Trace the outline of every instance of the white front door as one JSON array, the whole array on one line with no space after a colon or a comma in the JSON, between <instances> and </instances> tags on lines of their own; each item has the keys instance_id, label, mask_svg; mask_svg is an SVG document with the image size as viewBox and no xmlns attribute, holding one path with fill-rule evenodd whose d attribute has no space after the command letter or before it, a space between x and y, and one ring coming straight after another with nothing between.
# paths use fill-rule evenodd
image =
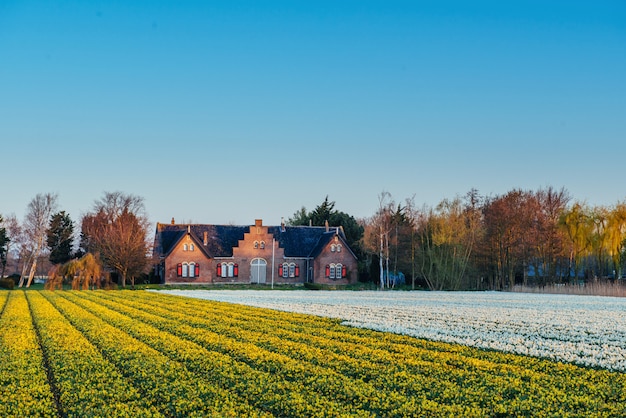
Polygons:
<instances>
[{"instance_id":1,"label":"white front door","mask_svg":"<svg viewBox=\"0 0 626 418\"><path fill-rule=\"evenodd\" d=\"M267 266L267 262L263 259L258 258L252 260L251 265L251 283L266 283Z\"/></svg>"}]
</instances>

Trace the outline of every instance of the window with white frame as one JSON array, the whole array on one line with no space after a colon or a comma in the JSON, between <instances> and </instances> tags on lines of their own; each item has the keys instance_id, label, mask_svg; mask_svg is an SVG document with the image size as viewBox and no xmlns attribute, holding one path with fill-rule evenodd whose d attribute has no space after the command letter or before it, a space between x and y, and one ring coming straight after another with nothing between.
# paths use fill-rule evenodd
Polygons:
<instances>
[{"instance_id":1,"label":"window with white frame","mask_svg":"<svg viewBox=\"0 0 626 418\"><path fill-rule=\"evenodd\" d=\"M294 278L295 276L296 267L295 263L290 263L289 266L289 276L290 278Z\"/></svg>"},{"instance_id":2,"label":"window with white frame","mask_svg":"<svg viewBox=\"0 0 626 418\"><path fill-rule=\"evenodd\" d=\"M186 244L183 244L183 251L188 251L188 244L184 243Z\"/></svg>"},{"instance_id":3,"label":"window with white frame","mask_svg":"<svg viewBox=\"0 0 626 418\"><path fill-rule=\"evenodd\" d=\"M285 263L282 264L282 277L285 278L289 277L289 264L285 262Z\"/></svg>"},{"instance_id":4,"label":"window with white frame","mask_svg":"<svg viewBox=\"0 0 626 418\"><path fill-rule=\"evenodd\" d=\"M217 264L217 269L216 273L217 277L223 277L221 278L232 277L238 277L238 264L231 262L223 262Z\"/></svg>"},{"instance_id":5,"label":"window with white frame","mask_svg":"<svg viewBox=\"0 0 626 418\"><path fill-rule=\"evenodd\" d=\"M189 275L189 264L185 262L186 263L182 263L182 271L181 276L184 277L188 277Z\"/></svg>"},{"instance_id":6,"label":"window with white frame","mask_svg":"<svg viewBox=\"0 0 626 418\"><path fill-rule=\"evenodd\" d=\"M265 241L261 241L260 244L260 249L265 249Z\"/></svg>"}]
</instances>

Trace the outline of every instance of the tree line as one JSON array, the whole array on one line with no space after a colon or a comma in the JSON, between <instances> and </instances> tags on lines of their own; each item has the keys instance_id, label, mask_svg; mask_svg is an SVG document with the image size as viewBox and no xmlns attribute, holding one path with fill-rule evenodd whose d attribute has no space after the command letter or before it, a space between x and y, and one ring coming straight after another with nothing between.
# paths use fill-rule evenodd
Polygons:
<instances>
[{"instance_id":1,"label":"tree line","mask_svg":"<svg viewBox=\"0 0 626 418\"><path fill-rule=\"evenodd\" d=\"M149 235L150 226L142 197L120 192L105 192L102 198L94 202L92 209L81 217L79 224L79 234L75 233L75 223L66 211L58 211L58 196L52 193L38 194L28 204L24 220L21 224L13 214L4 219L0 216L0 261L2 265L0 277L4 277L9 255L13 256L13 268L18 287L30 287L40 265L44 265L48 288L56 288L69 283L74 289L105 288L112 286L112 276L116 277L119 284L125 287L128 280L134 286L136 279L149 272L151 243Z\"/></svg>"},{"instance_id":2,"label":"tree line","mask_svg":"<svg viewBox=\"0 0 626 418\"><path fill-rule=\"evenodd\" d=\"M435 206L417 208L413 198L400 203L395 202L389 193L384 192L379 195L379 206L375 216L360 221L364 228L364 235L361 241L364 258L363 272L371 278L377 269L381 286L389 286L388 278L400 271L404 273L411 285L436 290L485 289L497 290L512 289L515 285L540 286L622 278L626 256L626 203L620 202L612 206L590 206L582 202L574 201L566 190L547 187L536 191L515 189L504 194L490 197L482 196L474 188L463 196L443 200ZM379 264L375 270L371 268L373 264Z\"/></svg>"},{"instance_id":3,"label":"tree line","mask_svg":"<svg viewBox=\"0 0 626 418\"><path fill-rule=\"evenodd\" d=\"M511 289L516 285L538 286L623 278L626 256L626 203L620 202L611 206L592 206L573 200L567 190L548 187L536 191L515 189L501 195L483 196L474 188L464 195L442 200L437 206L417 206L414 197L398 202L387 192L379 193L377 212L369 218L358 219L337 209L328 197L311 211L302 206L288 221L289 225L341 226L349 245L359 260L360 281L373 282L383 288L404 284L412 287L437 290L488 289L494 290ZM76 232L74 222L66 212L58 210L56 194L39 194L29 203L24 220L20 223L13 215L0 219L0 277L5 277L7 262L10 258L19 286L30 286L40 265L45 265L48 285L53 287L70 282L74 288L106 287L111 285L111 275L124 287L129 280L131 285L150 272L152 236L142 197L120 192L105 192L81 218Z\"/></svg>"}]
</instances>

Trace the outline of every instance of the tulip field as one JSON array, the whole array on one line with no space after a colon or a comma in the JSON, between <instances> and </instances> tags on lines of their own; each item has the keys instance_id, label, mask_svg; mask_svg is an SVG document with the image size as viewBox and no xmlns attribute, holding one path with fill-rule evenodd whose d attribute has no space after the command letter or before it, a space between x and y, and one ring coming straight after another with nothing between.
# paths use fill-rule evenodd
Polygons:
<instances>
[{"instance_id":1,"label":"tulip field","mask_svg":"<svg viewBox=\"0 0 626 418\"><path fill-rule=\"evenodd\" d=\"M626 374L618 368L586 366L458 344L345 325L340 319L210 300L194 299L157 292L135 291L12 291L0 291L0 417L333 417L481 417L536 416L541 417L626 416ZM285 291L285 297L294 297L298 292Z\"/></svg>"}]
</instances>

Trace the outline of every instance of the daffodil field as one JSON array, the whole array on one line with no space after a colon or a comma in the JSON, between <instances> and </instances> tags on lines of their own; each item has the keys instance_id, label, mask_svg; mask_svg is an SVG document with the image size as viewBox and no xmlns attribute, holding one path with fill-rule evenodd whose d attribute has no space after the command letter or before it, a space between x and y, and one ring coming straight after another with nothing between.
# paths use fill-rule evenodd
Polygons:
<instances>
[{"instance_id":1,"label":"daffodil field","mask_svg":"<svg viewBox=\"0 0 626 418\"><path fill-rule=\"evenodd\" d=\"M340 416L377 417L452 417L538 416L543 417L626 416L626 374L620 370L587 367L538 358L344 325L340 319L143 291L13 291L0 291L0 416L82 417L93 416L120 417L335 417Z\"/></svg>"}]
</instances>

